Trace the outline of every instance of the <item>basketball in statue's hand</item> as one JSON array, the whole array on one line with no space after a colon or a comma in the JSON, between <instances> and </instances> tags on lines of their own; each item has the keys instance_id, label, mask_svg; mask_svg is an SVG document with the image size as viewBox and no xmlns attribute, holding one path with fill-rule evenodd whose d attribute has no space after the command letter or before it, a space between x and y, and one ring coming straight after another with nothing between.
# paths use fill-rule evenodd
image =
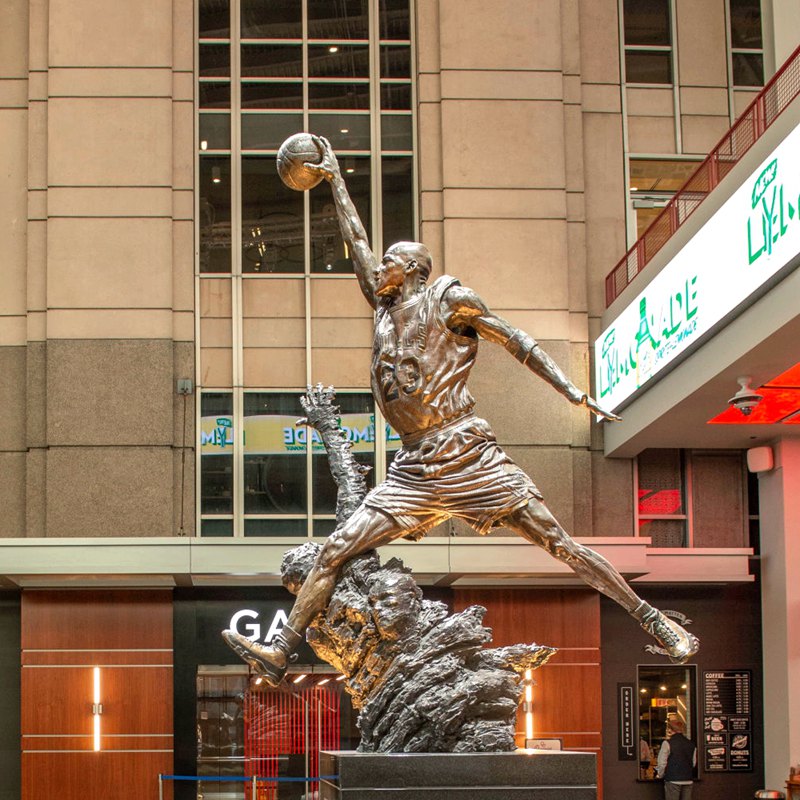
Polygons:
<instances>
[{"instance_id":1,"label":"basketball in statue's hand","mask_svg":"<svg viewBox=\"0 0 800 800\"><path fill-rule=\"evenodd\" d=\"M305 162L314 163L321 163L322 155L311 134L303 132L292 135L281 146L277 155L277 168L279 176L287 187L299 191L306 191L312 189L323 180L323 173L305 167Z\"/></svg>"}]
</instances>

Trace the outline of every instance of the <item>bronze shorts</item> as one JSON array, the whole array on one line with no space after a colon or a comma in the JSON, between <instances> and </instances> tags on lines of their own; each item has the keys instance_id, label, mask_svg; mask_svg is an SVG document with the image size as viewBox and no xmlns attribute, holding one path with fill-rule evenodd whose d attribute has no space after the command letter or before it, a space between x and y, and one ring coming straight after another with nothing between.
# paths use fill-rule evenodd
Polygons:
<instances>
[{"instance_id":1,"label":"bronze shorts","mask_svg":"<svg viewBox=\"0 0 800 800\"><path fill-rule=\"evenodd\" d=\"M451 517L462 518L481 534L485 534L509 513L527 504L531 498L543 499L534 483L500 448L487 422L472 415L458 424L422 440L413 446L404 445L398 452L388 471L387 479L366 495L364 505L391 515L407 533L407 538L419 539L435 525Z\"/></svg>"}]
</instances>

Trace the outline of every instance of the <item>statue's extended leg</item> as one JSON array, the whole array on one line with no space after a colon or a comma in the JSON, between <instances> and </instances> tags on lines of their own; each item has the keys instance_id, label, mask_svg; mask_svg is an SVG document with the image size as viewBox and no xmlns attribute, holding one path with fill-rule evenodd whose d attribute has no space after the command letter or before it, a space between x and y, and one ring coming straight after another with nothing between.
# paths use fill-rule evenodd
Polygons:
<instances>
[{"instance_id":1,"label":"statue's extended leg","mask_svg":"<svg viewBox=\"0 0 800 800\"><path fill-rule=\"evenodd\" d=\"M379 547L408 532L390 516L362 504L344 524L327 539L313 567L298 593L287 623L268 646L252 641L233 631L224 631L223 636L232 649L269 683L275 687L281 682L286 672L290 656L303 639L304 631L319 613L325 610L335 586L340 568L348 560L366 551Z\"/></svg>"},{"instance_id":2,"label":"statue's extended leg","mask_svg":"<svg viewBox=\"0 0 800 800\"><path fill-rule=\"evenodd\" d=\"M503 520L503 524L549 552L552 556L565 563L586 583L617 602L640 623L641 627L656 639L666 649L673 663L683 663L699 650L699 641L681 626L638 597L617 570L604 558L594 551L578 543L567 534L544 504L533 498L528 505L514 512Z\"/></svg>"}]
</instances>

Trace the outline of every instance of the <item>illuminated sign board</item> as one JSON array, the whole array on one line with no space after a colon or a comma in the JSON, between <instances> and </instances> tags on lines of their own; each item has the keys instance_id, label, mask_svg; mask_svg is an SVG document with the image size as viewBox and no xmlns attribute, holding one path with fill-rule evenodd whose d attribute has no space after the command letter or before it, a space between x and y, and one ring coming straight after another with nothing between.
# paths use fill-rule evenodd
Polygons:
<instances>
[{"instance_id":1,"label":"illuminated sign board","mask_svg":"<svg viewBox=\"0 0 800 800\"><path fill-rule=\"evenodd\" d=\"M233 614L228 625L229 629L253 641L258 641L262 639L262 633L264 629L260 621L260 615L257 610L249 609L241 609ZM269 624L266 628L266 633L262 640L268 644L288 621L288 617L284 609L280 608L275 611Z\"/></svg>"},{"instance_id":2,"label":"illuminated sign board","mask_svg":"<svg viewBox=\"0 0 800 800\"><path fill-rule=\"evenodd\" d=\"M317 431L308 427L296 425L297 417L289 415L253 415L244 418L244 452L248 455L305 453L307 441L310 434L313 452L324 453L324 446ZM201 451L203 455L233 454L234 434L232 417L225 415L201 417ZM353 453L375 452L375 425L374 414L345 414L340 417L340 424L351 444ZM401 443L399 435L386 424L386 448L390 451L399 449Z\"/></svg>"},{"instance_id":3,"label":"illuminated sign board","mask_svg":"<svg viewBox=\"0 0 800 800\"><path fill-rule=\"evenodd\" d=\"M651 282L620 314L595 342L596 393L602 406L612 411L698 341L800 252L800 130L794 129Z\"/></svg>"}]
</instances>

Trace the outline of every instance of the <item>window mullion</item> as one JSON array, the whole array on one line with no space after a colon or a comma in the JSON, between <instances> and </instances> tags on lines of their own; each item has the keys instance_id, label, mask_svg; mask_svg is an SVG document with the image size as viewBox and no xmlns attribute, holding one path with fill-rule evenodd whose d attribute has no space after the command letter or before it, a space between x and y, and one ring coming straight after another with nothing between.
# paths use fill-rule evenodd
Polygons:
<instances>
[{"instance_id":1,"label":"window mullion","mask_svg":"<svg viewBox=\"0 0 800 800\"><path fill-rule=\"evenodd\" d=\"M678 45L676 0L669 0L669 13L670 35L672 76L674 121L676 152L680 155L683 151L680 88L679 54Z\"/></svg>"},{"instance_id":2,"label":"window mullion","mask_svg":"<svg viewBox=\"0 0 800 800\"><path fill-rule=\"evenodd\" d=\"M369 45L371 129L371 196L370 200L372 220L371 241L376 254L382 254L384 247L382 225L382 205L381 122L380 47L379 0L372 0L368 8L370 41Z\"/></svg>"},{"instance_id":3,"label":"window mullion","mask_svg":"<svg viewBox=\"0 0 800 800\"><path fill-rule=\"evenodd\" d=\"M304 324L305 346L304 350L306 385L312 385L312 351L311 252L311 211L310 192L306 191L303 193L304 213ZM302 10L302 32L303 124L304 131L310 131L309 102L308 9L308 0L301 0ZM307 500L306 517L306 533L309 538L313 536L313 510L314 506L313 489L313 448L311 438L311 428L306 427L306 496Z\"/></svg>"},{"instance_id":4,"label":"window mullion","mask_svg":"<svg viewBox=\"0 0 800 800\"><path fill-rule=\"evenodd\" d=\"M410 69L411 91L412 159L412 206L414 235L416 240L421 240L419 197L419 178L417 166L418 140L417 113L418 87L417 66L416 31L416 15L415 0L409 0L409 13L410 19L414 24L410 25L409 35L410 39Z\"/></svg>"},{"instance_id":5,"label":"window mullion","mask_svg":"<svg viewBox=\"0 0 800 800\"><path fill-rule=\"evenodd\" d=\"M231 66L231 219L232 343L232 371L234 436L233 469L234 499L233 537L244 536L244 474L243 325L242 247L241 150L241 99L240 6L239 0L231 0L230 6L231 44L230 60Z\"/></svg>"}]
</instances>

